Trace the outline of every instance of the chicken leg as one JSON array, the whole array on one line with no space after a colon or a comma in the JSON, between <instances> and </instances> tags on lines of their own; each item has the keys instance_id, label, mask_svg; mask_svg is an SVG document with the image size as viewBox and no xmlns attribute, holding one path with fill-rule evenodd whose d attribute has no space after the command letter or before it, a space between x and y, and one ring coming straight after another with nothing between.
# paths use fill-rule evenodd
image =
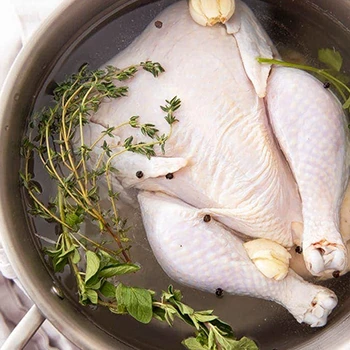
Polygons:
<instances>
[{"instance_id":1,"label":"chicken leg","mask_svg":"<svg viewBox=\"0 0 350 350\"><path fill-rule=\"evenodd\" d=\"M205 291L215 293L217 288L223 289L226 293L252 296L274 301L284 306L295 317L298 322L303 322L317 328L326 324L328 316L337 303L337 298L333 292L323 287L313 285L306 282L290 270L286 278L279 281L267 278L257 269L248 256L241 240L219 223L209 217L204 218L202 211L190 206L180 200L164 194L141 191L138 196L144 224L151 247L156 258L163 269L171 278L183 284Z\"/></svg>"},{"instance_id":2,"label":"chicken leg","mask_svg":"<svg viewBox=\"0 0 350 350\"><path fill-rule=\"evenodd\" d=\"M326 90L319 81L304 71L279 67L274 69L269 79L266 98L270 120L275 135L289 163L298 185L302 202L302 209L304 226L302 240L303 253L307 268L314 275L318 276L335 271L343 271L347 265L346 249L342 238L339 232L339 214L349 174L349 170L346 164L346 144L345 117L341 105L330 91Z\"/></svg>"}]
</instances>

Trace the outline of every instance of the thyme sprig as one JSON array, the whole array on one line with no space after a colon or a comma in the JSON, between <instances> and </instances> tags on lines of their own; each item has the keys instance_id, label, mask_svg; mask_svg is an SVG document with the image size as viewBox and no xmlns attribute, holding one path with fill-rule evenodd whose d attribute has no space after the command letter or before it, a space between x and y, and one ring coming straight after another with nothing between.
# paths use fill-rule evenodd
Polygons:
<instances>
[{"instance_id":1,"label":"thyme sprig","mask_svg":"<svg viewBox=\"0 0 350 350\"><path fill-rule=\"evenodd\" d=\"M160 110L166 113L165 118L169 126L168 134L159 134L159 130L153 123L141 124L137 115L117 126L107 127L96 140L86 145L84 138L84 126L88 124L90 116L95 113L105 100L127 97L128 87L116 83L126 81L133 78L141 68L156 77L165 71L160 64L147 61L121 70L109 65L105 70L89 71L86 66L60 84L54 91L52 106L44 109L33 117L29 124L29 131L22 144L21 151L24 165L20 175L22 184L28 195L29 213L59 225L59 233L55 245L45 249L46 255L50 258L55 272L61 272L68 265L75 278L79 296L79 302L84 305L98 305L106 307L112 312L119 314L129 314L141 323L149 323L153 318L173 325L175 317L193 327L197 335L184 340L183 345L189 349L219 350L224 349L257 349L254 342L246 338L235 340L231 327L214 315L212 310L196 311L182 302L182 294L171 286L162 294L160 300L156 300L154 292L144 288L132 287L116 282L118 276L134 273L140 270L140 266L132 262L130 254L130 240L127 236L128 227L126 221L119 216L117 205L119 194L113 187L112 175L119 170L113 168L113 160L124 152L135 152L149 158L156 155L158 149L164 153L167 140L171 137L173 125L178 121L174 113L181 107L181 100L177 97L167 100ZM31 171L32 159L39 160L51 179L56 189L56 196L48 202L44 201L40 184L36 181ZM135 143L132 136L128 137L116 151L109 142L121 127L138 128L148 141ZM107 183L110 207L107 211L101 207L99 188L101 182ZM96 231L88 236L83 233L82 225L86 222L95 223ZM88 164L92 154L98 146L101 151L93 165ZM94 233L98 233L101 240L92 239ZM102 237L110 237L109 241Z\"/></svg>"}]
</instances>

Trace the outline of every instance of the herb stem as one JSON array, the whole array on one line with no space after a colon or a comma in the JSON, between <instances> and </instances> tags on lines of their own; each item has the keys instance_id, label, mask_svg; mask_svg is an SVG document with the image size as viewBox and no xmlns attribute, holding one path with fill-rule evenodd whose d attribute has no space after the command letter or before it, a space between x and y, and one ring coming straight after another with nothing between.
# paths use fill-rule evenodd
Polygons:
<instances>
[{"instance_id":1,"label":"herb stem","mask_svg":"<svg viewBox=\"0 0 350 350\"><path fill-rule=\"evenodd\" d=\"M29 162L30 156L27 151L27 153L25 157L25 166L24 173L25 179L28 185L27 191L30 196L34 201L48 216L53 218L56 222L60 223L63 227L70 228L69 225L68 225L53 213L34 195L33 190L29 188L30 177L29 172Z\"/></svg>"},{"instance_id":2,"label":"herb stem","mask_svg":"<svg viewBox=\"0 0 350 350\"><path fill-rule=\"evenodd\" d=\"M345 84L341 81L330 74L323 69L319 69L314 67L300 64L292 63L274 59L262 58L260 57L256 59L260 63L265 63L280 66L299 69L312 72L327 79L331 81L336 88L339 93L344 100L344 101L348 101L347 100L346 96L342 90L343 87L349 94L350 92L350 88Z\"/></svg>"},{"instance_id":3,"label":"herb stem","mask_svg":"<svg viewBox=\"0 0 350 350\"><path fill-rule=\"evenodd\" d=\"M109 234L111 235L116 242L118 246L121 250L121 252L125 260L125 261L130 263L131 261L130 257L129 257L124 248L120 240L116 237L108 223L105 223L104 226Z\"/></svg>"},{"instance_id":4,"label":"herb stem","mask_svg":"<svg viewBox=\"0 0 350 350\"><path fill-rule=\"evenodd\" d=\"M84 84L83 83L72 95L65 103L65 97L67 92L64 93L62 100L62 116L61 127L63 134L63 141L67 152L67 156L70 164L70 167L76 179L82 193L86 196L86 190L82 184L73 159L72 154L71 145L70 147L69 141L71 133L70 128L71 130L72 121L75 114L79 110L76 110L70 118L69 129L68 134L67 132L66 123L66 119L67 111L69 104L78 94L83 88Z\"/></svg>"},{"instance_id":5,"label":"herb stem","mask_svg":"<svg viewBox=\"0 0 350 350\"><path fill-rule=\"evenodd\" d=\"M89 238L78 231L74 233L78 235L93 245L97 248L104 251L109 254L113 256L114 254L115 256L115 252L107 248L100 244L99 244L95 241ZM80 243L78 239L77 241ZM86 249L85 246L84 248Z\"/></svg>"},{"instance_id":6,"label":"herb stem","mask_svg":"<svg viewBox=\"0 0 350 350\"><path fill-rule=\"evenodd\" d=\"M98 211L94 209L91 210L89 207L87 207L70 191L57 172L54 166L50 152L49 137L49 129L47 126L46 131L46 146L48 150L48 160L51 166L51 169L54 174L63 187L74 201L82 206L87 212L98 220L112 237L116 242L118 246L121 250L124 257L127 262L130 262L131 260L124 250L121 242L118 237L116 237L110 227L105 221ZM84 198L88 203L89 201L87 197Z\"/></svg>"},{"instance_id":7,"label":"herb stem","mask_svg":"<svg viewBox=\"0 0 350 350\"><path fill-rule=\"evenodd\" d=\"M73 262L72 254L70 253L68 256L69 264L73 272L76 279L79 293L83 290L84 284L84 283L77 265ZM64 223L65 220L64 201L64 196L62 188L58 186L58 203L59 211L61 219ZM62 239L63 244L65 245L65 249L68 250L71 248L72 244L71 238L69 232L65 226L62 227L63 230Z\"/></svg>"},{"instance_id":8,"label":"herb stem","mask_svg":"<svg viewBox=\"0 0 350 350\"><path fill-rule=\"evenodd\" d=\"M51 150L49 142L49 129L50 128L46 127L46 146L48 151L47 153L48 157L48 161L50 165L50 170L55 176L59 182L69 195L70 197L76 201L76 202L84 207L85 207L83 203L72 193L68 187L64 182L61 177L57 172L55 166L54 166L50 150Z\"/></svg>"},{"instance_id":9,"label":"herb stem","mask_svg":"<svg viewBox=\"0 0 350 350\"><path fill-rule=\"evenodd\" d=\"M70 226L68 225L58 217L54 214L41 203L33 193L32 191L27 192L29 193L31 197L44 212L54 219L54 220L62 225L62 227L64 227L68 229L70 229Z\"/></svg>"},{"instance_id":10,"label":"herb stem","mask_svg":"<svg viewBox=\"0 0 350 350\"><path fill-rule=\"evenodd\" d=\"M91 150L93 150L99 142L103 140L107 135L103 132L92 144L90 147ZM122 123L119 125L115 127L113 127L113 130L116 130L124 126L130 125L129 121Z\"/></svg>"},{"instance_id":11,"label":"herb stem","mask_svg":"<svg viewBox=\"0 0 350 350\"><path fill-rule=\"evenodd\" d=\"M86 157L84 150L83 152L83 148L85 145L84 141L83 124L83 115L81 111L79 114L79 125L80 133L81 145L82 149L81 151L82 153L81 160L83 168L83 174L85 182L85 184L84 188L86 189L88 185L88 174L87 170L85 157ZM94 82L86 93L82 100L82 108L86 105L86 100L91 92L95 86L96 82L96 76L95 78L95 82Z\"/></svg>"},{"instance_id":12,"label":"herb stem","mask_svg":"<svg viewBox=\"0 0 350 350\"><path fill-rule=\"evenodd\" d=\"M62 189L59 185L58 187L58 206L59 210L60 218L62 222L65 222L64 202L64 197ZM64 233L67 233L68 231L66 226L63 226L62 228Z\"/></svg>"},{"instance_id":13,"label":"herb stem","mask_svg":"<svg viewBox=\"0 0 350 350\"><path fill-rule=\"evenodd\" d=\"M98 302L99 305L104 306L110 308L117 308L117 304L115 303L106 302L99 299Z\"/></svg>"}]
</instances>

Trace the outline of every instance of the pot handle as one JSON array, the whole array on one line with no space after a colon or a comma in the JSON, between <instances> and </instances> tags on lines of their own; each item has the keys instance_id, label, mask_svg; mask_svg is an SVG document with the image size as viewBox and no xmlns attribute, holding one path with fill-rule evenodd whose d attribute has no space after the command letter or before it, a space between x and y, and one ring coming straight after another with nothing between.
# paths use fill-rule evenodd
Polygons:
<instances>
[{"instance_id":1,"label":"pot handle","mask_svg":"<svg viewBox=\"0 0 350 350\"><path fill-rule=\"evenodd\" d=\"M18 324L7 339L1 348L1 350L19 350L24 348L24 347L32 337L41 325L45 320L45 317L41 313L37 307L34 304L31 308Z\"/></svg>"}]
</instances>

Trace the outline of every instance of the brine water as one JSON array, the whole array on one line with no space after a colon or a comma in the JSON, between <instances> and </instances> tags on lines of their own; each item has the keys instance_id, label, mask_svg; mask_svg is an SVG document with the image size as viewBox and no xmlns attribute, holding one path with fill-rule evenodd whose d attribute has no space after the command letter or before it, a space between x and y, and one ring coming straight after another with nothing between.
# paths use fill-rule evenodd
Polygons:
<instances>
[{"instance_id":1,"label":"brine water","mask_svg":"<svg viewBox=\"0 0 350 350\"><path fill-rule=\"evenodd\" d=\"M214 309L216 315L231 325L238 337L245 335L256 340L262 350L298 348L302 343L322 333L323 329L313 329L306 325L299 325L286 310L275 303L247 297L226 295L219 299L213 295L182 286L170 280L157 263L148 244L138 208L129 211L128 218L133 227L129 234L133 241L132 258L142 265L142 270L126 280L131 284L151 288L159 293L171 283L182 290L186 303L198 310ZM246 2L256 14L284 58L317 65L317 53L320 48L334 48L340 51L344 59L344 69L348 70L350 62L350 52L348 48L350 33L326 13L318 10L304 1L246 0ZM113 14L103 23L93 28L69 49L58 61L41 90L34 109L38 110L49 103L51 98L50 93L55 82L63 81L65 77L77 71L83 64L88 63L91 69L99 68L119 52L125 48L139 35L158 13L175 1L164 0L160 1L140 1L141 5L121 14ZM108 310L82 307L82 311L97 325L113 336L138 349L182 349L181 340L192 334L192 329L178 322L171 328L157 321L145 326L138 323L130 317L111 314ZM335 291L339 299L339 305L330 317L329 323L335 322L344 315L346 307L350 302L350 274L337 279L322 283ZM57 235L55 225L35 220L35 233L53 241ZM59 277L66 294L70 294L73 299L78 300L73 278L67 272ZM36 179L44 185L44 195L48 198L50 194L50 185L39 164L35 164ZM44 240L37 238L39 245L47 245ZM89 226L85 230L88 235Z\"/></svg>"}]
</instances>

